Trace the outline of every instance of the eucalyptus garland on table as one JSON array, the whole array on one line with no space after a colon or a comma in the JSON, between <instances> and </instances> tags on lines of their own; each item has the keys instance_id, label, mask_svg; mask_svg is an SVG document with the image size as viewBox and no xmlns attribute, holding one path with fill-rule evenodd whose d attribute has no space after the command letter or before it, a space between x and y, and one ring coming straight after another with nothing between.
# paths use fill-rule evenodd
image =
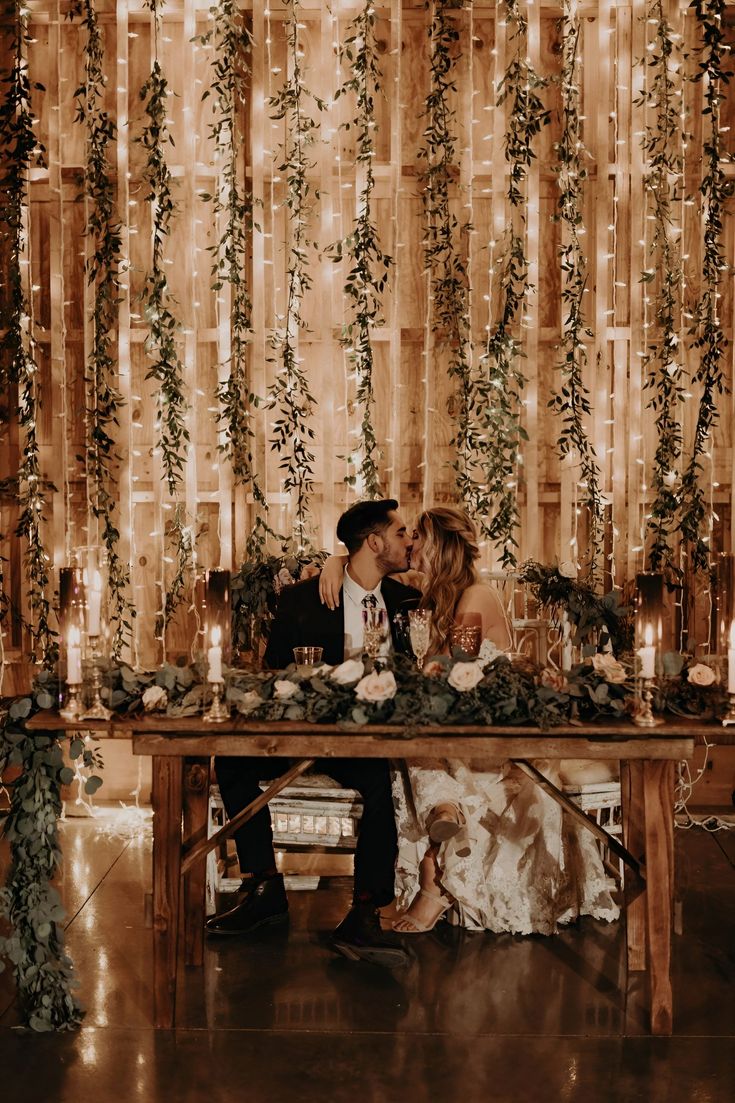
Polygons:
<instances>
[{"instance_id":1,"label":"eucalyptus garland on table","mask_svg":"<svg viewBox=\"0 0 735 1103\"><path fill-rule=\"evenodd\" d=\"M297 550L309 544L309 499L313 488L314 456L311 447L314 431L310 422L315 402L299 353L298 334L307 327L302 314L302 298L313 286L307 256L316 243L309 237L308 226L312 211L312 188L307 175L314 166L307 153L319 134L317 123L307 111L310 102L321 112L325 103L307 88L303 79L302 52L299 42L299 0L286 0L288 18L285 27L289 75L280 91L269 102L274 120L284 119L286 132L278 171L286 175L286 198L283 203L288 212L288 238L286 264L286 315L278 318L270 342L278 368L269 395L270 403L277 411L270 448L279 454L279 468L284 474L284 491L295 493L294 524Z\"/></svg>"},{"instance_id":2,"label":"eucalyptus garland on table","mask_svg":"<svg viewBox=\"0 0 735 1103\"><path fill-rule=\"evenodd\" d=\"M462 57L459 28L448 13L461 11L464 5L458 0L437 0L432 6L432 17L428 32L430 40L430 90L424 105L424 145L418 151L418 157L426 164L421 174L424 229L424 262L430 281L431 320L436 344L447 351L449 376L455 380L457 403L455 445L457 455L454 465L459 493L469 509L481 515L481 491L473 474L477 461L477 439L471 421L474 410L474 390L472 374L472 348L467 263L460 244L472 227L467 223L461 225L452 208L450 193L454 188L459 174L456 158L458 139L456 128L456 111L451 104L451 97L457 94L456 69Z\"/></svg>"},{"instance_id":3,"label":"eucalyptus garland on table","mask_svg":"<svg viewBox=\"0 0 735 1103\"><path fill-rule=\"evenodd\" d=\"M104 72L104 46L95 5L91 0L76 0L67 14L67 18L79 18L87 33L84 58L85 71L84 82L74 91L77 102L76 121L85 126L87 138L83 196L90 202L85 232L93 246L86 265L88 280L95 290L92 314L93 336L85 373L87 403L85 463L89 488L89 502L93 515L102 521L101 539L107 551L108 573L113 631L112 653L119 656L126 634L131 633L135 611L125 594L130 581L129 569L118 553L119 532L115 515L118 508L114 430L123 400L114 382L116 370L115 333L118 320L122 251L121 228L117 210L109 154L109 145L117 139L117 125L104 107L107 78Z\"/></svg>"},{"instance_id":4,"label":"eucalyptus garland on table","mask_svg":"<svg viewBox=\"0 0 735 1103\"><path fill-rule=\"evenodd\" d=\"M212 258L212 291L219 292L226 284L230 289L230 332L231 348L227 378L218 384L217 395L220 406L218 421L226 433L220 449L230 462L235 482L252 490L256 514L248 541L248 549L262 547L268 536L275 536L268 522L268 504L256 474L253 447L252 415L262 400L251 391L248 379L248 367L252 329L252 305L246 276L254 218L252 192L241 183L238 169L241 137L240 112L245 102L250 70L249 56L252 48L252 35L246 23L244 13L235 0L222 0L209 9L212 26L207 33L195 40L212 49L212 81L201 97L214 99L214 118L210 128L210 136L223 160L219 185L212 193L202 192L199 197L211 203L215 223L222 227L218 240L207 248Z\"/></svg>"},{"instance_id":5,"label":"eucalyptus garland on table","mask_svg":"<svg viewBox=\"0 0 735 1103\"><path fill-rule=\"evenodd\" d=\"M64 910L54 882L62 859L57 826L61 810L61 787L72 782L74 771L65 761L60 737L53 733L28 732L25 721L36 711L54 707L58 697L58 686L49 671L40 672L31 695L15 699L0 717L0 776L9 770L18 775L3 783L10 794L10 808L3 818L2 831L10 846L10 867L7 882L0 892L0 909L10 925L10 934L0 939L0 958L5 958L13 968L24 1024L38 1032L76 1027L84 1015L72 992L77 987L71 962L64 950ZM101 766L99 755L78 737L70 741L69 757L94 770ZM102 780L94 773L84 782L87 793L95 792Z\"/></svg>"},{"instance_id":6,"label":"eucalyptus garland on table","mask_svg":"<svg viewBox=\"0 0 735 1103\"><path fill-rule=\"evenodd\" d=\"M189 434L185 419L188 407L184 391L184 367L179 355L177 337L180 325L171 309L172 301L165 272L164 251L175 207L171 186L172 177L166 161L165 147L173 144L168 128L168 84L158 60L158 30L160 17L157 0L143 0L153 15L155 47L155 58L152 71L138 93L144 102L147 122L137 140L144 147L147 157L142 174L148 189L145 199L152 208L152 258L142 294L145 316L149 329L144 348L152 363L145 377L155 381L159 388L156 427L167 489L172 496L178 491L182 479Z\"/></svg>"},{"instance_id":7,"label":"eucalyptus garland on table","mask_svg":"<svg viewBox=\"0 0 735 1103\"><path fill-rule=\"evenodd\" d=\"M349 25L346 38L339 48L339 60L349 62L352 74L336 91L335 100L349 93L355 94L356 112L354 122L343 124L347 130L353 125L356 131L356 165L364 169L364 182L357 198L358 212L351 235L331 247L330 253L335 261L348 260L349 269L344 288L350 320L343 325L341 344L346 350L357 377L356 400L362 411L360 430L360 461L358 471L344 479L350 485L360 485L361 492L370 498L381 497L380 479L377 467L378 449L373 422L374 398L373 375L373 351L370 336L370 328L383 324L380 300L393 259L382 251L371 205L375 182L373 164L375 153L373 138L375 125L374 98L381 89L382 75L377 59L375 32L375 11L371 0L366 0L365 5Z\"/></svg>"},{"instance_id":8,"label":"eucalyptus garland on table","mask_svg":"<svg viewBox=\"0 0 735 1103\"><path fill-rule=\"evenodd\" d=\"M475 386L475 401L478 414L474 441L481 441L485 485L477 501L478 515L483 531L498 547L504 569L515 568L519 517L517 493L518 465L521 442L528 439L522 423L522 396L526 380L519 364L523 354L519 333L525 309L525 299L532 289L529 279L529 261L525 251L525 185L530 164L534 158L533 143L540 131L550 120L550 112L544 108L540 94L548 85L548 80L536 73L528 56L527 23L516 0L505 0L504 9L514 51L498 88L497 107L507 104L505 157L509 165L508 199L510 216L502 254L497 263L499 296L484 352L479 361L483 370Z\"/></svg>"},{"instance_id":9,"label":"eucalyptus garland on table","mask_svg":"<svg viewBox=\"0 0 735 1103\"><path fill-rule=\"evenodd\" d=\"M709 563L709 512L700 478L703 472L700 458L709 450L714 429L719 420L717 398L726 388L724 377L726 351L729 343L722 328L719 304L724 275L728 270L724 239L724 222L726 202L733 193L733 183L726 173L722 163L731 159L724 149L721 134L721 107L732 72L725 67L724 60L729 51L722 21L726 6L723 0L696 0L691 5L699 22L703 42L696 80L703 80L706 106L703 113L709 117L709 133L704 143L705 172L700 187L703 211L703 287L694 311L694 324L690 331L694 347L700 351L700 362L692 377L702 388L691 454L682 476L680 496L681 514L679 528L689 550L694 571L706 569Z\"/></svg>"},{"instance_id":10,"label":"eucalyptus garland on table","mask_svg":"<svg viewBox=\"0 0 735 1103\"><path fill-rule=\"evenodd\" d=\"M26 540L24 559L30 611L31 661L41 660L46 667L54 664L56 651L55 634L50 625L49 565L42 534L47 485L42 478L37 427L40 404L35 340L33 334L29 281L23 274L27 242L25 219L29 203L28 179L31 167L44 165L45 149L34 133L33 90L44 91L43 85L30 79L26 54L30 38L27 27L28 9L17 1L5 7L6 22L11 29L7 41L9 67L2 75L3 96L0 102L0 155L2 159L0 190L3 200L0 216L0 231L6 243L4 292L0 344L0 386L9 406L3 420L8 421L11 415L11 395L18 393L17 417L20 428L22 457L16 477L7 481L4 488L13 490L20 510L15 535Z\"/></svg>"},{"instance_id":11,"label":"eucalyptus garland on table","mask_svg":"<svg viewBox=\"0 0 735 1103\"><path fill-rule=\"evenodd\" d=\"M561 23L562 35L561 104L562 129L559 140L555 145L558 161L556 168L560 193L557 218L562 224L567 240L561 245L562 299L563 318L561 348L565 357L559 367L562 379L559 390L555 391L548 403L560 415L562 426L558 440L559 458L573 457L579 465L578 485L583 491L580 499L589 515L589 574L593 579L598 568L602 547L604 506L600 489L600 473L594 448L590 441L584 419L592 414L588 391L584 381L584 371L588 361L585 338L592 338L592 333L585 321L584 302L587 280L587 261L582 248L584 187L587 173L584 163L586 153L582 141L579 82L581 62L579 52L580 22L576 5L572 0L564 0L564 13Z\"/></svg>"},{"instance_id":12,"label":"eucalyptus garland on table","mask_svg":"<svg viewBox=\"0 0 735 1103\"><path fill-rule=\"evenodd\" d=\"M648 265L640 277L647 292L653 295L656 337L647 344L642 361L643 371L648 374L643 386L653 393L648 405L655 413L657 440L651 481L654 497L647 526L651 539L648 555L651 569L672 568L673 550L670 543L680 505L680 492L676 486L683 445L682 430L677 417L677 407L684 399L682 351L678 334L681 312L682 259L679 239L672 231L674 220L673 206L681 197L683 174L681 107L671 68L677 52L676 37L665 16L663 0L654 0L648 10L648 21L655 25L655 38L644 63L650 71L651 81L635 103L656 112L654 124L646 126L641 142L648 164L644 178L644 185L653 219L654 230L649 252Z\"/></svg>"}]
</instances>

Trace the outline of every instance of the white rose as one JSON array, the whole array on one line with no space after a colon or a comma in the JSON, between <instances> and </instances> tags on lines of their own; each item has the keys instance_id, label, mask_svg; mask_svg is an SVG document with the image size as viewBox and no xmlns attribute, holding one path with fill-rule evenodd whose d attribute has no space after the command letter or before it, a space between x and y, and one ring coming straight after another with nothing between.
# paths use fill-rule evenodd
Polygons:
<instances>
[{"instance_id":1,"label":"white rose","mask_svg":"<svg viewBox=\"0 0 735 1103\"><path fill-rule=\"evenodd\" d=\"M341 685L348 685L358 681L364 673L364 667L361 660L349 659L334 668L330 675L331 679Z\"/></svg>"},{"instance_id":2,"label":"white rose","mask_svg":"<svg viewBox=\"0 0 735 1103\"><path fill-rule=\"evenodd\" d=\"M355 687L355 692L358 699L368 702L381 702L395 696L397 686L393 673L389 671L378 672L374 671L361 679Z\"/></svg>"},{"instance_id":3,"label":"white rose","mask_svg":"<svg viewBox=\"0 0 735 1103\"><path fill-rule=\"evenodd\" d=\"M558 569L559 574L568 578L576 578L578 573L576 564L569 560L560 562Z\"/></svg>"},{"instance_id":4,"label":"white rose","mask_svg":"<svg viewBox=\"0 0 735 1103\"><path fill-rule=\"evenodd\" d=\"M448 683L458 691L463 692L473 689L483 678L483 670L482 665L478 662L458 662L453 666L448 678Z\"/></svg>"},{"instance_id":5,"label":"white rose","mask_svg":"<svg viewBox=\"0 0 735 1103\"><path fill-rule=\"evenodd\" d=\"M701 686L708 686L713 684L717 679L715 671L710 667L704 664L698 663L690 667L688 671L687 678L688 682L694 685Z\"/></svg>"},{"instance_id":6,"label":"white rose","mask_svg":"<svg viewBox=\"0 0 735 1103\"><path fill-rule=\"evenodd\" d=\"M282 586L287 586L293 584L294 580L288 568L284 567L279 570L277 577L277 582Z\"/></svg>"},{"instance_id":7,"label":"white rose","mask_svg":"<svg viewBox=\"0 0 735 1103\"><path fill-rule=\"evenodd\" d=\"M142 696L142 703L145 711L163 710L167 707L168 701L167 691L164 687L157 685L152 685L145 690Z\"/></svg>"},{"instance_id":8,"label":"white rose","mask_svg":"<svg viewBox=\"0 0 735 1103\"><path fill-rule=\"evenodd\" d=\"M292 697L299 691L299 687L293 682L286 680L276 680L273 687L276 698L284 700Z\"/></svg>"},{"instance_id":9,"label":"white rose","mask_svg":"<svg viewBox=\"0 0 735 1103\"><path fill-rule=\"evenodd\" d=\"M257 691L252 690L243 693L237 698L236 705L239 712L243 713L247 713L252 711L259 707L263 703L263 699Z\"/></svg>"},{"instance_id":10,"label":"white rose","mask_svg":"<svg viewBox=\"0 0 735 1103\"><path fill-rule=\"evenodd\" d=\"M567 679L563 671L546 668L541 671L539 680L541 685L558 692L563 692L567 687Z\"/></svg>"},{"instance_id":11,"label":"white rose","mask_svg":"<svg viewBox=\"0 0 735 1103\"><path fill-rule=\"evenodd\" d=\"M609 653L598 653L592 656L592 665L595 671L603 677L607 682L615 684L625 682L627 675L625 668Z\"/></svg>"}]
</instances>

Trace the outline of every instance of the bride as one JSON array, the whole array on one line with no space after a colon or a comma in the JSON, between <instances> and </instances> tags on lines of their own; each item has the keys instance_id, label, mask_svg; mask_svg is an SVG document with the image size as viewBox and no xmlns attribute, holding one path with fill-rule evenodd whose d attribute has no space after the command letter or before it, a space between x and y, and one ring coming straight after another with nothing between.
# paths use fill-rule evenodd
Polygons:
<instances>
[{"instance_id":1,"label":"bride","mask_svg":"<svg viewBox=\"0 0 735 1103\"><path fill-rule=\"evenodd\" d=\"M619 912L610 895L610 885L592 834L563 815L560 806L511 763L446 759L414 761L392 771L399 841L395 888L399 907L405 910L393 924L397 931L412 935L430 930L444 914L465 928L517 933L549 933L585 913L606 921L616 919ZM450 652L450 630L457 625L480 625L481 637L503 650L511 646L508 621L497 591L480 580L475 565L480 553L474 524L461 508L443 506L424 511L417 520L410 563L423 596L419 605L432 611L431 655ZM338 603L344 564L342 557L330 557L321 575L321 599L332 607ZM560 761L535 761L535 765L554 783L560 785Z\"/></svg>"}]
</instances>

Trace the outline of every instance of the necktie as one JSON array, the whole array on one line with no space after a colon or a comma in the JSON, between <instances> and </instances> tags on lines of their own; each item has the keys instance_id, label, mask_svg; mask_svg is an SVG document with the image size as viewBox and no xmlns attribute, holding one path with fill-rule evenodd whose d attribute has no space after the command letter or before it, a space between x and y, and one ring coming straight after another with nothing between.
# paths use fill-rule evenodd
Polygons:
<instances>
[{"instance_id":1,"label":"necktie","mask_svg":"<svg viewBox=\"0 0 735 1103\"><path fill-rule=\"evenodd\" d=\"M375 595L369 592L362 600L362 604L365 609L377 608L377 599Z\"/></svg>"}]
</instances>

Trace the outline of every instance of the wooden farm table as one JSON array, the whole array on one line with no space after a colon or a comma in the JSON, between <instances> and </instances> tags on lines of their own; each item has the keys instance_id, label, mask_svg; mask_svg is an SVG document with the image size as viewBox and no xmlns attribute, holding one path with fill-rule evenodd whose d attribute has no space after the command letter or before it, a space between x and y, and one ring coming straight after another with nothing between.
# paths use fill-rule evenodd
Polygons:
<instances>
[{"instance_id":1,"label":"wooden farm table","mask_svg":"<svg viewBox=\"0 0 735 1103\"><path fill-rule=\"evenodd\" d=\"M56 713L41 712L28 723L29 729L51 731L86 730L103 737L132 737L134 754L152 756L154 982L155 1026L174 1026L181 879L184 878L185 958L188 964L203 963L205 864L200 859L217 844L217 838L234 832L231 822L213 839L206 839L210 759L214 755L281 757L297 761L233 822L241 824L319 757L438 758L513 760L533 776L533 768L526 759L583 759L620 760L624 842L635 876L626 876L627 969L649 973L651 1031L664 1036L672 1031L672 995L670 975L674 857L673 839L675 762L692 757L695 740L722 730L699 722L673 721L654 729L640 729L626 721L558 727L545 734L535 727L515 727L343 726L297 722L257 722L239 715L222 724L206 724L201 717L173 718L154 716L71 723L62 721Z\"/></svg>"}]
</instances>

